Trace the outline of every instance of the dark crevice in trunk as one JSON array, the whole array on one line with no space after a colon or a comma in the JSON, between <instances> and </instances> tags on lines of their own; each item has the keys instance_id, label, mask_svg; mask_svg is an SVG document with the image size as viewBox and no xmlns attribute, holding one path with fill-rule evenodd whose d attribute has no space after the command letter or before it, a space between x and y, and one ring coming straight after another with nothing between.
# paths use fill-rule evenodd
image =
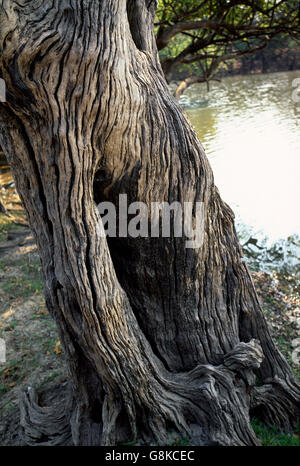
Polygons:
<instances>
[{"instance_id":1,"label":"dark crevice in trunk","mask_svg":"<svg viewBox=\"0 0 300 466\"><path fill-rule=\"evenodd\" d=\"M147 40L147 32L149 29L149 25L146 23L148 18L145 2L144 0L127 0L127 14L129 25L130 30L132 38L138 50L145 51L149 48Z\"/></svg>"},{"instance_id":2,"label":"dark crevice in trunk","mask_svg":"<svg viewBox=\"0 0 300 466\"><path fill-rule=\"evenodd\" d=\"M50 218L47 207L47 201L45 193L42 179L43 177L41 173L39 168L38 163L35 157L35 152L28 135L25 127L20 119L18 119L19 130L22 135L25 144L32 164L32 169L35 175L36 180L38 185L39 205L38 209L40 214L43 218L48 228L49 237L53 238L53 225Z\"/></svg>"},{"instance_id":3,"label":"dark crevice in trunk","mask_svg":"<svg viewBox=\"0 0 300 466\"><path fill-rule=\"evenodd\" d=\"M104 167L99 167L96 171L93 182L93 194L94 200L97 205L102 202L106 201L105 189L111 184L111 179L112 181L111 175L108 170Z\"/></svg>"},{"instance_id":4,"label":"dark crevice in trunk","mask_svg":"<svg viewBox=\"0 0 300 466\"><path fill-rule=\"evenodd\" d=\"M107 242L118 280L120 284L126 293L140 328L147 339L155 356L162 362L167 370L171 371L166 359L162 353L158 349L153 335L147 331L147 322L142 315L142 309L134 304L135 298L134 294L137 292L135 284L135 278L130 275L130 262L135 260L135 254L138 251L134 249L134 239L111 238L107 237ZM135 274L136 272L133 266L132 270Z\"/></svg>"},{"instance_id":5,"label":"dark crevice in trunk","mask_svg":"<svg viewBox=\"0 0 300 466\"><path fill-rule=\"evenodd\" d=\"M100 424L102 423L102 404L98 398L97 397L92 405L90 416L93 422Z\"/></svg>"}]
</instances>

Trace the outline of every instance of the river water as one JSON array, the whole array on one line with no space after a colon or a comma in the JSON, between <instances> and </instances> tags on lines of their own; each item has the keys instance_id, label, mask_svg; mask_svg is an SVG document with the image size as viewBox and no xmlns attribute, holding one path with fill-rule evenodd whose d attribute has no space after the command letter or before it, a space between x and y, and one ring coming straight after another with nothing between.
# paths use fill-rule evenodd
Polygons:
<instances>
[{"instance_id":1,"label":"river water","mask_svg":"<svg viewBox=\"0 0 300 466\"><path fill-rule=\"evenodd\" d=\"M223 78L222 83L212 83L211 90L207 94L206 85L201 84L195 85L186 91L180 100L199 136L213 169L215 180L222 197L233 209L239 221L252 227L255 232L261 232L273 241L300 232L299 204L300 200L300 103L295 102L295 79L299 77L300 88L300 71Z\"/></svg>"}]
</instances>

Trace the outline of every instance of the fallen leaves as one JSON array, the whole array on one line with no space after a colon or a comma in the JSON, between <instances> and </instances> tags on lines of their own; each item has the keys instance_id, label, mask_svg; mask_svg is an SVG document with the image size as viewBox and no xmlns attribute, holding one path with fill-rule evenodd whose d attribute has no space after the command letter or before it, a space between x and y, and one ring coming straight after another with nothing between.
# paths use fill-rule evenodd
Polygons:
<instances>
[{"instance_id":1,"label":"fallen leaves","mask_svg":"<svg viewBox=\"0 0 300 466\"><path fill-rule=\"evenodd\" d=\"M47 315L48 313L48 312L44 307L42 310L38 311L35 312L36 315Z\"/></svg>"},{"instance_id":2,"label":"fallen leaves","mask_svg":"<svg viewBox=\"0 0 300 466\"><path fill-rule=\"evenodd\" d=\"M59 354L63 353L62 352L62 349L60 341L59 340L55 343L55 347L53 348L53 352L58 355Z\"/></svg>"},{"instance_id":3,"label":"fallen leaves","mask_svg":"<svg viewBox=\"0 0 300 466\"><path fill-rule=\"evenodd\" d=\"M52 348L52 352L56 354L57 355L61 354L62 353L62 349L60 340L57 340ZM46 355L51 355L51 351L49 350L47 350L46 353Z\"/></svg>"},{"instance_id":4,"label":"fallen leaves","mask_svg":"<svg viewBox=\"0 0 300 466\"><path fill-rule=\"evenodd\" d=\"M9 388L14 388L17 382L20 378L21 377L19 365L18 367L17 365L6 369L2 371L1 378L1 380L5 383L6 383Z\"/></svg>"}]
</instances>

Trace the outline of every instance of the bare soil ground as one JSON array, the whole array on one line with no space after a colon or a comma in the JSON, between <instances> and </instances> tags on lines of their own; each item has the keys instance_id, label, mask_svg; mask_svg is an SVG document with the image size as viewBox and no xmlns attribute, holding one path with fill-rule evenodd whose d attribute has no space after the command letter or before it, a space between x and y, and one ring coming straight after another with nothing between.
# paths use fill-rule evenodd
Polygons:
<instances>
[{"instance_id":1,"label":"bare soil ground","mask_svg":"<svg viewBox=\"0 0 300 466\"><path fill-rule=\"evenodd\" d=\"M6 343L6 363L0 363L0 445L21 445L22 441L19 435L19 411L18 404L20 391L30 386L49 393L66 384L66 371L62 351L55 324L46 309L43 294L41 266L34 241L31 232L28 227L22 225L25 221L23 212L19 205L5 202L5 206L9 209L11 217L0 214L0 336Z\"/></svg>"}]
</instances>

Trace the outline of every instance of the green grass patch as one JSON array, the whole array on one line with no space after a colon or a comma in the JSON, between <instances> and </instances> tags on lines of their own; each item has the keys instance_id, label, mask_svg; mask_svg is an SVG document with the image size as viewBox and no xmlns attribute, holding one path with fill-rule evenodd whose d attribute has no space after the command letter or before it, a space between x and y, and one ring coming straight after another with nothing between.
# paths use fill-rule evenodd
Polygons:
<instances>
[{"instance_id":1,"label":"green grass patch","mask_svg":"<svg viewBox=\"0 0 300 466\"><path fill-rule=\"evenodd\" d=\"M6 364L0 371L0 393L3 394L7 392L22 380L24 379L23 361L14 360Z\"/></svg>"},{"instance_id":2,"label":"green grass patch","mask_svg":"<svg viewBox=\"0 0 300 466\"><path fill-rule=\"evenodd\" d=\"M41 294L43 290L43 283L41 267L40 260L36 257L32 258L30 254L27 254L19 265L20 276L16 277L10 277L2 283L2 288L4 292L11 296L15 298L20 297L28 297L34 295ZM4 269L6 265L1 261L0 267Z\"/></svg>"},{"instance_id":3,"label":"green grass patch","mask_svg":"<svg viewBox=\"0 0 300 466\"><path fill-rule=\"evenodd\" d=\"M10 230L13 229L17 229L18 227L13 221L11 218L5 215L0 213L0 241L2 241L6 240L7 235Z\"/></svg>"},{"instance_id":4,"label":"green grass patch","mask_svg":"<svg viewBox=\"0 0 300 466\"><path fill-rule=\"evenodd\" d=\"M28 297L34 295L40 294L43 289L43 285L42 278L37 276L33 277L27 276L26 278L25 276L17 278L11 278L2 284L3 291L15 298L20 297Z\"/></svg>"},{"instance_id":5,"label":"green grass patch","mask_svg":"<svg viewBox=\"0 0 300 466\"><path fill-rule=\"evenodd\" d=\"M300 446L300 425L296 432L292 434L285 434L279 431L276 427L272 426L267 426L257 419L253 418L251 422L252 427L256 435L262 442L263 446Z\"/></svg>"},{"instance_id":6,"label":"green grass patch","mask_svg":"<svg viewBox=\"0 0 300 466\"><path fill-rule=\"evenodd\" d=\"M8 326L4 328L4 331L12 331L16 328L17 324L17 322L13 321L11 321Z\"/></svg>"}]
</instances>

